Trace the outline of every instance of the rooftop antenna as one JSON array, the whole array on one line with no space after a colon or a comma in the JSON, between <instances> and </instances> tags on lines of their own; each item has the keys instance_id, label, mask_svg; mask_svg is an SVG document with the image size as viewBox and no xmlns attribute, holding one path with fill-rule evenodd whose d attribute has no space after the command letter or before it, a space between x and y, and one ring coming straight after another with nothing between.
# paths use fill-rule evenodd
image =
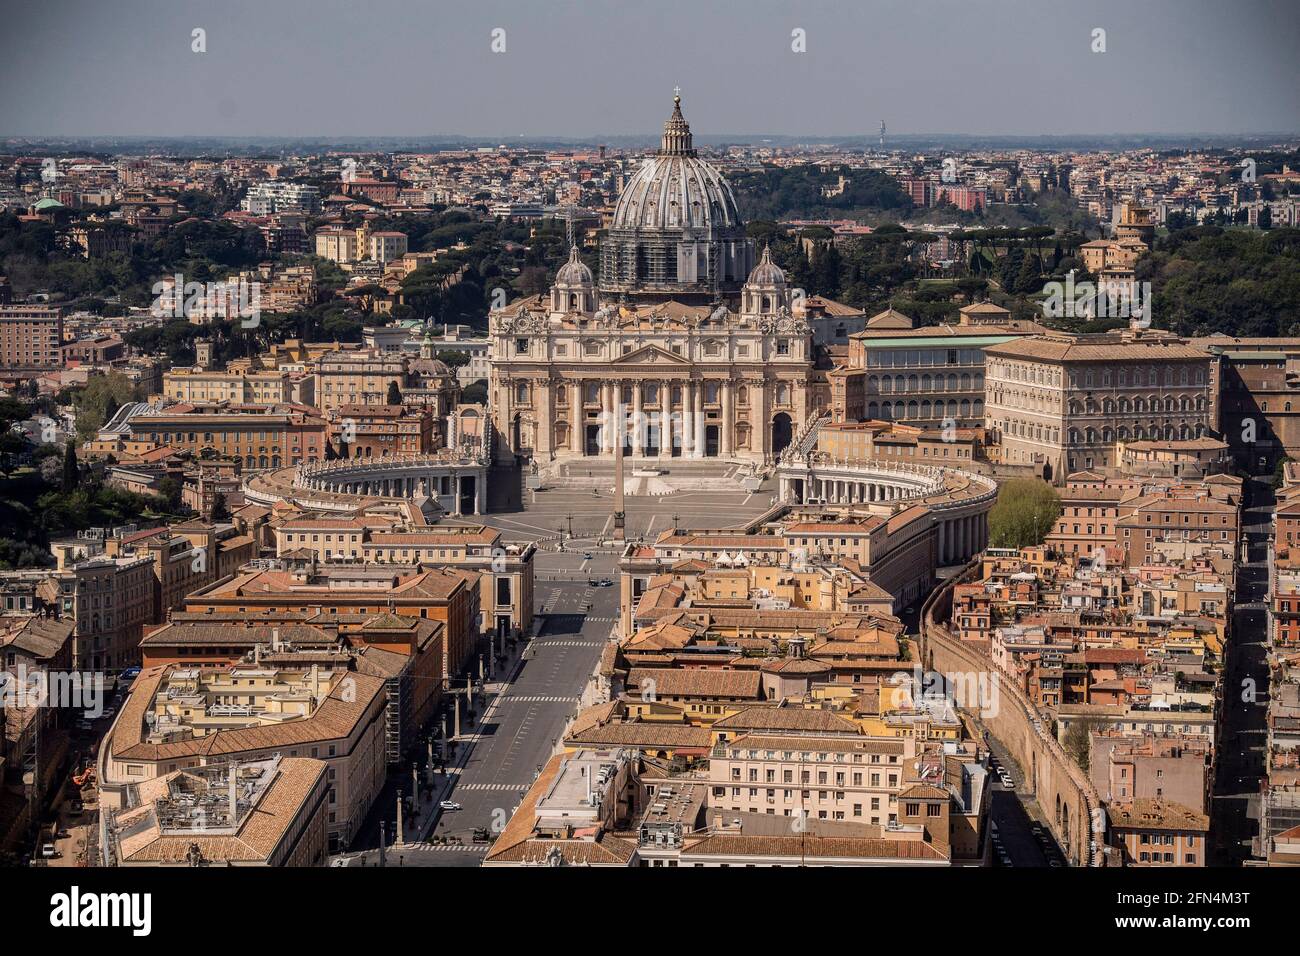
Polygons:
<instances>
[{"instance_id":1,"label":"rooftop antenna","mask_svg":"<svg viewBox=\"0 0 1300 956\"><path fill-rule=\"evenodd\" d=\"M879 130L879 143L881 148L883 149L885 145L886 125L884 120L881 120Z\"/></svg>"}]
</instances>

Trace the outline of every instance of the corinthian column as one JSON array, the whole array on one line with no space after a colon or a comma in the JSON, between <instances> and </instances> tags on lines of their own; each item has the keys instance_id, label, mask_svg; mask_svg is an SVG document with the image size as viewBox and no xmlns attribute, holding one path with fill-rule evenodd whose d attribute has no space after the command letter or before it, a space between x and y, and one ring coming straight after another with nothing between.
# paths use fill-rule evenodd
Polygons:
<instances>
[{"instance_id":1,"label":"corinthian column","mask_svg":"<svg viewBox=\"0 0 1300 956\"><path fill-rule=\"evenodd\" d=\"M692 394L693 384L689 379L681 384L681 408L678 427L681 443L681 458L687 458L694 457L693 449L694 445L693 402Z\"/></svg>"},{"instance_id":2,"label":"corinthian column","mask_svg":"<svg viewBox=\"0 0 1300 956\"><path fill-rule=\"evenodd\" d=\"M633 396L632 419L631 424L633 429L631 449L632 458L643 457L644 449L645 426L643 418L643 389L641 381L637 380L632 383Z\"/></svg>"},{"instance_id":3,"label":"corinthian column","mask_svg":"<svg viewBox=\"0 0 1300 956\"><path fill-rule=\"evenodd\" d=\"M703 381L695 383L693 424L694 428L694 449L692 457L702 459L705 455L705 436L704 393L707 384Z\"/></svg>"}]
</instances>

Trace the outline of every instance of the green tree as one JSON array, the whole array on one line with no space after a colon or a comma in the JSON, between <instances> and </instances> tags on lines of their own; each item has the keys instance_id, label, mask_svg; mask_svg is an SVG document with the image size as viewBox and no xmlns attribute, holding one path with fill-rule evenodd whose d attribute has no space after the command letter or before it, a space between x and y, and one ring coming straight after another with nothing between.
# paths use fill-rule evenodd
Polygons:
<instances>
[{"instance_id":1,"label":"green tree","mask_svg":"<svg viewBox=\"0 0 1300 956\"><path fill-rule=\"evenodd\" d=\"M1293 460L1289 456L1284 455L1277 461L1271 483L1274 489L1280 489L1284 483L1285 469L1285 465Z\"/></svg>"},{"instance_id":2,"label":"green tree","mask_svg":"<svg viewBox=\"0 0 1300 956\"><path fill-rule=\"evenodd\" d=\"M1014 479L1001 484L997 501L989 514L989 542L992 547L1019 548L1042 543L1061 513L1060 497L1052 486L1040 479Z\"/></svg>"},{"instance_id":3,"label":"green tree","mask_svg":"<svg viewBox=\"0 0 1300 956\"><path fill-rule=\"evenodd\" d=\"M1063 743L1066 751L1085 772L1089 772L1091 737L1097 729L1097 722L1090 718L1074 720L1066 732Z\"/></svg>"},{"instance_id":4,"label":"green tree","mask_svg":"<svg viewBox=\"0 0 1300 956\"><path fill-rule=\"evenodd\" d=\"M106 375L91 377L84 388L74 395L73 403L76 410L76 435L79 442L90 440L107 421L106 414L111 407L115 410L123 404L136 399L136 386L121 372L111 372Z\"/></svg>"},{"instance_id":5,"label":"green tree","mask_svg":"<svg viewBox=\"0 0 1300 956\"><path fill-rule=\"evenodd\" d=\"M211 521L216 522L228 522L231 518L231 514L227 502L226 497L222 492L218 492L214 495L212 507Z\"/></svg>"},{"instance_id":6,"label":"green tree","mask_svg":"<svg viewBox=\"0 0 1300 956\"><path fill-rule=\"evenodd\" d=\"M469 364L470 360L470 356L466 352L457 350L441 350L436 353L436 357L451 369L456 369Z\"/></svg>"},{"instance_id":7,"label":"green tree","mask_svg":"<svg viewBox=\"0 0 1300 956\"><path fill-rule=\"evenodd\" d=\"M70 494L77 488L79 481L79 469L75 446L73 440L68 440L65 446L61 491L65 494Z\"/></svg>"},{"instance_id":8,"label":"green tree","mask_svg":"<svg viewBox=\"0 0 1300 956\"><path fill-rule=\"evenodd\" d=\"M401 406L403 399L402 394L396 381L390 381L388 386L387 395L387 404Z\"/></svg>"}]
</instances>

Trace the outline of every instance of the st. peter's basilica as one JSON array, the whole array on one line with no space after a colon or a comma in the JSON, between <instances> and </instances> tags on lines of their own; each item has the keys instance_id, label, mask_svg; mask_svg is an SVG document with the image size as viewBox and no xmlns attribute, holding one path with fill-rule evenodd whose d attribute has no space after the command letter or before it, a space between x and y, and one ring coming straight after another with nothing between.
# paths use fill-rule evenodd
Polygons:
<instances>
[{"instance_id":1,"label":"st. peter's basilica","mask_svg":"<svg viewBox=\"0 0 1300 956\"><path fill-rule=\"evenodd\" d=\"M520 299L492 313L490 401L497 434L498 461L519 455L541 466L588 456L613 456L615 435L622 432L625 453L635 460L714 459L760 464L773 460L812 415L813 336L806 320L792 312L792 294L782 270L748 238L731 187L714 166L698 157L677 96L658 151L637 169L622 191L601 246L599 285L574 248L547 295Z\"/></svg>"}]
</instances>

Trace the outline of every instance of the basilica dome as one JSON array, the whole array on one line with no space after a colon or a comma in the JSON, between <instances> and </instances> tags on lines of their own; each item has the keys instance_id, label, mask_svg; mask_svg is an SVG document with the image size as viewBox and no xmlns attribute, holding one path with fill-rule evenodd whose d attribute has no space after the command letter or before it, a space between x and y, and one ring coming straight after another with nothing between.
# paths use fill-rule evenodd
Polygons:
<instances>
[{"instance_id":1,"label":"basilica dome","mask_svg":"<svg viewBox=\"0 0 1300 956\"><path fill-rule=\"evenodd\" d=\"M573 246L570 250L570 259L557 271L556 284L566 286L590 286L594 284L592 272L581 260L577 247Z\"/></svg>"},{"instance_id":2,"label":"basilica dome","mask_svg":"<svg viewBox=\"0 0 1300 956\"><path fill-rule=\"evenodd\" d=\"M673 112L665 124L660 150L635 171L622 190L601 252L601 292L634 299L663 298L714 300L737 292L754 264L753 242L748 239L731 187L715 167L697 156L690 129L682 114L680 96L675 96Z\"/></svg>"},{"instance_id":3,"label":"basilica dome","mask_svg":"<svg viewBox=\"0 0 1300 956\"><path fill-rule=\"evenodd\" d=\"M676 97L673 114L667 122L660 151L643 163L628 182L620 195L612 221L613 228L676 229L687 227L694 229L729 228L743 225L731 188L715 167L698 157L692 145L690 129L681 113L680 97Z\"/></svg>"}]
</instances>

